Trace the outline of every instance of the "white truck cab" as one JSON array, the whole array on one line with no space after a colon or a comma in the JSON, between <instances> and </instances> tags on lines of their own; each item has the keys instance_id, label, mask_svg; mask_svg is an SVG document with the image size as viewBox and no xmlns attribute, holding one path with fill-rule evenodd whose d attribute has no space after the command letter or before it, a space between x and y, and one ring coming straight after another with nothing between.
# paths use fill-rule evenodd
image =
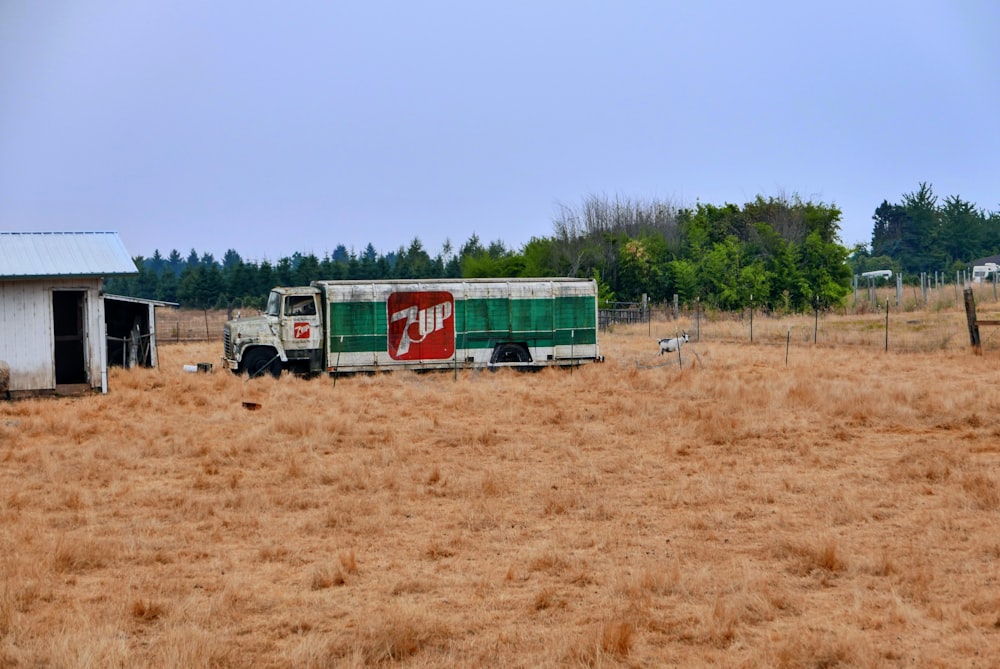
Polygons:
<instances>
[{"instance_id":1,"label":"white truck cab","mask_svg":"<svg viewBox=\"0 0 1000 669\"><path fill-rule=\"evenodd\" d=\"M224 328L224 346L223 365L236 372L247 372L251 377L266 372L278 377L284 367L299 368L304 372L322 370L322 302L317 287L276 287L270 293L264 313L259 317L241 318L227 322Z\"/></svg>"}]
</instances>

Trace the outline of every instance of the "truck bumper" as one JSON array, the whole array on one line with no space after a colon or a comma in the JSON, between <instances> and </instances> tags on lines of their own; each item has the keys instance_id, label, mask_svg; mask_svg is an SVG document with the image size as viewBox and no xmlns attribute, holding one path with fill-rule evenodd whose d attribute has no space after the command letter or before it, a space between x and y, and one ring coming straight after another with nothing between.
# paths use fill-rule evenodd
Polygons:
<instances>
[{"instance_id":1,"label":"truck bumper","mask_svg":"<svg viewBox=\"0 0 1000 669\"><path fill-rule=\"evenodd\" d=\"M239 369L239 363L237 360L226 358L228 357L221 357L223 367L234 371Z\"/></svg>"}]
</instances>

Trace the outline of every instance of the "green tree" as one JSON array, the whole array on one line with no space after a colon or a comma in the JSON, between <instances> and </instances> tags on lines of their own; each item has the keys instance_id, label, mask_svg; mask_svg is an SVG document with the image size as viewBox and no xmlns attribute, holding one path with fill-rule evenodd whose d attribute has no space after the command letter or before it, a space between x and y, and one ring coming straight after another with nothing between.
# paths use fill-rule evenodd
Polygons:
<instances>
[{"instance_id":1,"label":"green tree","mask_svg":"<svg viewBox=\"0 0 1000 669\"><path fill-rule=\"evenodd\" d=\"M768 309L773 308L771 281L771 276L767 271L762 261L758 260L740 268L737 291L741 305L761 305Z\"/></svg>"},{"instance_id":2,"label":"green tree","mask_svg":"<svg viewBox=\"0 0 1000 669\"><path fill-rule=\"evenodd\" d=\"M904 255L901 261L905 270L914 273L942 266L946 255L943 249L939 213L937 205L937 197L928 183L922 182L917 190L903 195L903 207L906 213L906 225L902 232L902 251Z\"/></svg>"},{"instance_id":3,"label":"green tree","mask_svg":"<svg viewBox=\"0 0 1000 669\"><path fill-rule=\"evenodd\" d=\"M617 282L613 287L615 291L623 300L636 302L644 292L654 301L663 300L662 279L662 265L658 264L659 259L651 248L653 241L647 237L642 239L626 239L619 245Z\"/></svg>"},{"instance_id":4,"label":"green tree","mask_svg":"<svg viewBox=\"0 0 1000 669\"><path fill-rule=\"evenodd\" d=\"M592 276L597 284L598 290L598 304L599 308L610 308L613 303L618 300L614 292L608 284L602 280L599 271L594 270Z\"/></svg>"},{"instance_id":5,"label":"green tree","mask_svg":"<svg viewBox=\"0 0 1000 669\"><path fill-rule=\"evenodd\" d=\"M524 258L507 249L501 241L495 241L485 248L479 243L477 236L472 244L467 244L463 249L462 259L460 263L463 278L480 278L501 277L508 278L522 276L525 267Z\"/></svg>"},{"instance_id":6,"label":"green tree","mask_svg":"<svg viewBox=\"0 0 1000 669\"><path fill-rule=\"evenodd\" d=\"M903 260L904 251L903 240L903 231L908 225L906 210L900 205L890 203L885 199L875 211L873 218L874 222L871 245L871 256L888 256Z\"/></svg>"},{"instance_id":7,"label":"green tree","mask_svg":"<svg viewBox=\"0 0 1000 669\"><path fill-rule=\"evenodd\" d=\"M242 299L251 296L260 296L261 292L257 285L256 277L256 273L253 266L248 264L239 259L234 265L231 265L228 271L224 271L226 294L233 299Z\"/></svg>"},{"instance_id":8,"label":"green tree","mask_svg":"<svg viewBox=\"0 0 1000 669\"><path fill-rule=\"evenodd\" d=\"M184 267L184 261L177 249L172 249L167 258L166 263L166 269L176 277L180 277L179 276Z\"/></svg>"},{"instance_id":9,"label":"green tree","mask_svg":"<svg viewBox=\"0 0 1000 669\"><path fill-rule=\"evenodd\" d=\"M803 310L808 307L811 294L799 267L799 249L801 245L787 240L767 223L762 222L755 225L757 258L763 262L763 269L767 276L767 292L761 286L755 287L754 294L757 302L786 312Z\"/></svg>"},{"instance_id":10,"label":"green tree","mask_svg":"<svg viewBox=\"0 0 1000 669\"><path fill-rule=\"evenodd\" d=\"M705 291L706 302L725 310L741 309L744 305L740 283L741 259L741 249L738 239L734 236L730 236L724 240L714 243L710 250L705 254L698 266L698 279Z\"/></svg>"},{"instance_id":11,"label":"green tree","mask_svg":"<svg viewBox=\"0 0 1000 669\"><path fill-rule=\"evenodd\" d=\"M157 248L153 255L149 260L149 266L152 272L159 278L162 274L166 265L166 260Z\"/></svg>"},{"instance_id":12,"label":"green tree","mask_svg":"<svg viewBox=\"0 0 1000 669\"><path fill-rule=\"evenodd\" d=\"M182 306L191 308L206 309L211 308L217 304L224 287L221 272L217 265L199 265L186 267L181 276L178 291L178 298Z\"/></svg>"},{"instance_id":13,"label":"green tree","mask_svg":"<svg viewBox=\"0 0 1000 669\"><path fill-rule=\"evenodd\" d=\"M421 241L416 237L411 240L409 247L405 249L401 247L398 252L394 274L395 278L410 278L414 279L429 278L434 277L433 264L431 258L424 248Z\"/></svg>"},{"instance_id":14,"label":"green tree","mask_svg":"<svg viewBox=\"0 0 1000 669\"><path fill-rule=\"evenodd\" d=\"M148 299L155 299L159 280L155 272L140 258L135 259L139 274L132 281L132 291L128 294Z\"/></svg>"},{"instance_id":15,"label":"green tree","mask_svg":"<svg viewBox=\"0 0 1000 669\"><path fill-rule=\"evenodd\" d=\"M385 270L380 267L380 258L376 251L370 242L365 248L358 260L357 265L349 274L351 279L372 280L378 278L387 276L381 273Z\"/></svg>"},{"instance_id":16,"label":"green tree","mask_svg":"<svg viewBox=\"0 0 1000 669\"><path fill-rule=\"evenodd\" d=\"M232 249L228 249L223 256L222 267L224 273L234 269L243 262L243 260L239 253Z\"/></svg>"},{"instance_id":17,"label":"green tree","mask_svg":"<svg viewBox=\"0 0 1000 669\"><path fill-rule=\"evenodd\" d=\"M524 267L522 276L537 277L560 276L560 271L554 239L533 237L524 246L521 251Z\"/></svg>"},{"instance_id":18,"label":"green tree","mask_svg":"<svg viewBox=\"0 0 1000 669\"><path fill-rule=\"evenodd\" d=\"M809 289L818 300L821 307L828 307L840 303L849 292L852 278L850 267L847 262L847 249L835 243L825 243L819 231L808 234L802 248L801 259L802 274Z\"/></svg>"},{"instance_id":19,"label":"green tree","mask_svg":"<svg viewBox=\"0 0 1000 669\"><path fill-rule=\"evenodd\" d=\"M295 276L294 266L290 257L281 257L274 267L274 280L281 286L294 286L297 282Z\"/></svg>"},{"instance_id":20,"label":"green tree","mask_svg":"<svg viewBox=\"0 0 1000 669\"><path fill-rule=\"evenodd\" d=\"M278 285L271 263L265 259L259 265L256 273L255 288L254 294L266 296L270 293L271 289Z\"/></svg>"},{"instance_id":21,"label":"green tree","mask_svg":"<svg viewBox=\"0 0 1000 669\"><path fill-rule=\"evenodd\" d=\"M676 259L669 262L667 266L668 288L671 294L677 294L680 301L689 305L698 295L697 265L690 259Z\"/></svg>"},{"instance_id":22,"label":"green tree","mask_svg":"<svg viewBox=\"0 0 1000 669\"><path fill-rule=\"evenodd\" d=\"M448 278L461 278L461 267L459 257L455 252L451 243L450 239L446 239L444 243L440 257L442 261L442 276Z\"/></svg>"},{"instance_id":23,"label":"green tree","mask_svg":"<svg viewBox=\"0 0 1000 669\"><path fill-rule=\"evenodd\" d=\"M175 303L179 301L178 295L179 283L179 278L171 271L164 271L163 275L159 279L156 291L154 298L163 301Z\"/></svg>"},{"instance_id":24,"label":"green tree","mask_svg":"<svg viewBox=\"0 0 1000 669\"><path fill-rule=\"evenodd\" d=\"M987 228L985 215L977 209L974 203L962 200L959 196L950 196L945 198L944 203L940 208L941 246L948 260L966 263L989 254L990 250L986 243Z\"/></svg>"},{"instance_id":25,"label":"green tree","mask_svg":"<svg viewBox=\"0 0 1000 669\"><path fill-rule=\"evenodd\" d=\"M293 271L294 284L300 286L308 286L312 281L319 280L323 278L318 258L314 254L310 253L305 255L298 255L296 264Z\"/></svg>"}]
</instances>

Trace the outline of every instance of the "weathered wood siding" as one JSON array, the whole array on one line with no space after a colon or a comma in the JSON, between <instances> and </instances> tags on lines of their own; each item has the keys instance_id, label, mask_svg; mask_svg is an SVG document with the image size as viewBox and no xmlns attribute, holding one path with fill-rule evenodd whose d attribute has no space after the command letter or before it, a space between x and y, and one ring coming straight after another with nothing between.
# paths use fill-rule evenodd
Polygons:
<instances>
[{"instance_id":1,"label":"weathered wood siding","mask_svg":"<svg viewBox=\"0 0 1000 669\"><path fill-rule=\"evenodd\" d=\"M10 392L55 390L54 340L52 304L52 292L56 289L85 291L84 312L86 342L84 347L90 386L104 389L106 364L105 358L103 305L100 293L101 279L63 279L0 281L0 358L9 364L11 372Z\"/></svg>"},{"instance_id":2,"label":"weathered wood siding","mask_svg":"<svg viewBox=\"0 0 1000 669\"><path fill-rule=\"evenodd\" d=\"M0 282L0 358L7 362L11 370L10 388L11 392L55 388L53 348L53 325L51 309L51 293L43 283L35 281L18 281L14 282Z\"/></svg>"}]
</instances>

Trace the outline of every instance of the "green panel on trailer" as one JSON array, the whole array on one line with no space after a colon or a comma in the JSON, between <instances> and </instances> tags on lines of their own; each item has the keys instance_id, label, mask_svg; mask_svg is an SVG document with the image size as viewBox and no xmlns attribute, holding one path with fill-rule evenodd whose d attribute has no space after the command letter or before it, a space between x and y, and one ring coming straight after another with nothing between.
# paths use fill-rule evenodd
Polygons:
<instances>
[{"instance_id":1,"label":"green panel on trailer","mask_svg":"<svg viewBox=\"0 0 1000 669\"><path fill-rule=\"evenodd\" d=\"M525 342L534 347L550 347L554 345L591 345L597 342L595 297L591 296L566 296L564 297L524 299L486 298L458 299L455 303L456 348L461 349L478 349L491 348L500 342L513 340ZM385 302L329 302L329 349L330 353L383 352L387 350L387 319Z\"/></svg>"},{"instance_id":2,"label":"green panel on trailer","mask_svg":"<svg viewBox=\"0 0 1000 669\"><path fill-rule=\"evenodd\" d=\"M460 333L456 336L456 348L461 349L479 349L492 348L498 343L509 341L524 342L533 347L551 347L555 343L552 330L534 331L517 331L499 330L497 331L486 331L474 332L466 334Z\"/></svg>"},{"instance_id":3,"label":"green panel on trailer","mask_svg":"<svg viewBox=\"0 0 1000 669\"><path fill-rule=\"evenodd\" d=\"M330 353L339 353L379 352L387 350L387 337L384 335L343 335L331 337L329 349Z\"/></svg>"},{"instance_id":4,"label":"green panel on trailer","mask_svg":"<svg viewBox=\"0 0 1000 669\"><path fill-rule=\"evenodd\" d=\"M330 335L344 335L377 334L381 325L381 332L385 334L385 304L381 302L333 302L329 304Z\"/></svg>"},{"instance_id":5,"label":"green panel on trailer","mask_svg":"<svg viewBox=\"0 0 1000 669\"><path fill-rule=\"evenodd\" d=\"M384 302L329 302L329 349L330 353L347 352L382 351L387 350L387 331L385 307Z\"/></svg>"},{"instance_id":6,"label":"green panel on trailer","mask_svg":"<svg viewBox=\"0 0 1000 669\"><path fill-rule=\"evenodd\" d=\"M595 298L591 296L578 296L576 297L564 297L555 299L555 329L576 328L596 328L596 313Z\"/></svg>"},{"instance_id":7,"label":"green panel on trailer","mask_svg":"<svg viewBox=\"0 0 1000 669\"><path fill-rule=\"evenodd\" d=\"M595 298L591 296L569 296L552 298L508 300L504 298L472 299L464 301L465 310L456 308L456 314L460 319L456 324L458 331L456 346L461 349L491 348L498 342L514 340L523 341L534 347L550 347L554 345L582 345L595 344L597 340L595 304Z\"/></svg>"},{"instance_id":8,"label":"green panel on trailer","mask_svg":"<svg viewBox=\"0 0 1000 669\"><path fill-rule=\"evenodd\" d=\"M554 312L553 299L533 299L529 300L511 300L510 304L511 324L511 329L515 331L551 331L553 326Z\"/></svg>"},{"instance_id":9,"label":"green panel on trailer","mask_svg":"<svg viewBox=\"0 0 1000 669\"><path fill-rule=\"evenodd\" d=\"M564 346L575 345L594 345L597 340L595 328L578 328L576 329L566 329L560 330L555 333L555 341L556 345Z\"/></svg>"},{"instance_id":10,"label":"green panel on trailer","mask_svg":"<svg viewBox=\"0 0 1000 669\"><path fill-rule=\"evenodd\" d=\"M510 330L510 300L503 298L489 298L487 299L465 299L465 306L464 323L456 323L456 330L461 331L470 331L474 332L494 330Z\"/></svg>"},{"instance_id":11,"label":"green panel on trailer","mask_svg":"<svg viewBox=\"0 0 1000 669\"><path fill-rule=\"evenodd\" d=\"M459 331L498 331L502 330L527 331L535 331L572 327L582 328L596 326L595 298L591 296L570 296L564 297L533 299L514 299L498 298L465 300L464 318L455 325Z\"/></svg>"},{"instance_id":12,"label":"green panel on trailer","mask_svg":"<svg viewBox=\"0 0 1000 669\"><path fill-rule=\"evenodd\" d=\"M475 349L492 348L498 343L509 341L524 342L533 347L542 347L580 345L594 345L597 341L597 331L593 328L576 328L556 331L547 330L541 331L486 331L464 334L460 333L456 337L456 348L461 349Z\"/></svg>"}]
</instances>

